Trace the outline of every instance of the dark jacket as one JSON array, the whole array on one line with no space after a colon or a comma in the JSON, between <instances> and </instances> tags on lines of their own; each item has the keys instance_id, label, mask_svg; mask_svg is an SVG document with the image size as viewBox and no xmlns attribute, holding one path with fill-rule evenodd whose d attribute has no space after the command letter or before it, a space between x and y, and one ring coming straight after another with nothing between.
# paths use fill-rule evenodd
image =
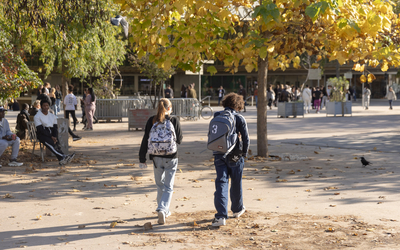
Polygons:
<instances>
[{"instance_id":1,"label":"dark jacket","mask_svg":"<svg viewBox=\"0 0 400 250\"><path fill-rule=\"evenodd\" d=\"M282 102L289 102L290 100L290 93L285 89L283 90L282 90L279 99L280 97L279 101Z\"/></svg>"},{"instance_id":2,"label":"dark jacket","mask_svg":"<svg viewBox=\"0 0 400 250\"><path fill-rule=\"evenodd\" d=\"M148 148L148 144L149 134L153 124L154 115L148 119L148 120L146 124L145 131L145 133L142 140L140 149L139 153L139 157L140 163L145 163L146 161L146 156ZM183 136L182 137L182 132L179 120L175 117L172 117L166 116L166 119L169 119L173 125L175 130L176 136L176 142L177 144L181 144ZM175 153L171 155L159 156L156 157L169 158L177 158L178 156L178 152ZM152 160L154 156L153 155L149 155L150 160Z\"/></svg>"},{"instance_id":3,"label":"dark jacket","mask_svg":"<svg viewBox=\"0 0 400 250\"><path fill-rule=\"evenodd\" d=\"M27 123L30 121L29 114L27 111L28 110L22 110L18 115L17 117L16 126L17 133L15 134L21 139L27 139L27 133L28 135L27 129L28 131Z\"/></svg>"},{"instance_id":4,"label":"dark jacket","mask_svg":"<svg viewBox=\"0 0 400 250\"><path fill-rule=\"evenodd\" d=\"M244 101L246 97L246 91L243 87L242 89L239 89L238 94L242 96L243 96Z\"/></svg>"},{"instance_id":5,"label":"dark jacket","mask_svg":"<svg viewBox=\"0 0 400 250\"><path fill-rule=\"evenodd\" d=\"M249 137L247 123L245 119L242 115L238 113L234 110L230 108L225 108L225 110L229 109L233 114L235 116L236 128L236 132L241 135L240 137L242 141L242 156L247 157L248 150L250 145L250 139ZM238 148L241 143L237 143L233 151L234 151ZM221 112L216 112L215 114L214 112L214 117L218 116ZM228 157L229 159L229 154Z\"/></svg>"}]
</instances>

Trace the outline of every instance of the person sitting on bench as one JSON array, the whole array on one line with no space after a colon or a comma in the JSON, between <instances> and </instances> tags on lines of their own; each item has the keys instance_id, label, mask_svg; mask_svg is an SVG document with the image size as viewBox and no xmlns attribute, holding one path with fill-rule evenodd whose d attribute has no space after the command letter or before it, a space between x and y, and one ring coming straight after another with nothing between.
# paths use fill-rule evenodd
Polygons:
<instances>
[{"instance_id":1,"label":"person sitting on bench","mask_svg":"<svg viewBox=\"0 0 400 250\"><path fill-rule=\"evenodd\" d=\"M59 165L65 165L71 161L74 157L75 153L69 155L65 155L61 150L60 145L58 139L58 134L57 117L53 114L49 112L50 107L50 103L46 99L40 101L41 110L38 111L34 118L34 122L37 130L37 139L42 143L56 156L59 161Z\"/></svg>"}]
</instances>

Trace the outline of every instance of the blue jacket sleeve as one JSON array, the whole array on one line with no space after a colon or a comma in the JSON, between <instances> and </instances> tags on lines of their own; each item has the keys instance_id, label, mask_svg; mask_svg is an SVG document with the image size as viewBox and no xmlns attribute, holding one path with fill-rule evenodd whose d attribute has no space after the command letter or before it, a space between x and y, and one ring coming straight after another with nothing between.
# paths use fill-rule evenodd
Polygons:
<instances>
[{"instance_id":1,"label":"blue jacket sleeve","mask_svg":"<svg viewBox=\"0 0 400 250\"><path fill-rule=\"evenodd\" d=\"M250 145L250 139L249 137L247 123L245 119L242 115L238 114L236 116L236 128L237 130L240 134L242 139L243 145L243 156L247 157L248 150Z\"/></svg>"}]
</instances>

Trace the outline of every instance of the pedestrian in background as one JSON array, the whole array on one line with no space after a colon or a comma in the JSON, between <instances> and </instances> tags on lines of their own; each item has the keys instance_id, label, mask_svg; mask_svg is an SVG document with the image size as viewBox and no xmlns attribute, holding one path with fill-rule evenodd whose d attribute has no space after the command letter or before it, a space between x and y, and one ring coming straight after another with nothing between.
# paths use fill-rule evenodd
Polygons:
<instances>
[{"instance_id":1,"label":"pedestrian in background","mask_svg":"<svg viewBox=\"0 0 400 250\"><path fill-rule=\"evenodd\" d=\"M244 102L244 106L243 110L245 110L242 112L246 112L246 95L247 95L246 91L243 87L243 85L240 85L240 88L238 92L239 95L242 96Z\"/></svg>"},{"instance_id":2,"label":"pedestrian in background","mask_svg":"<svg viewBox=\"0 0 400 250\"><path fill-rule=\"evenodd\" d=\"M187 97L186 93L187 95L186 90L187 92L186 87L184 84L183 85L182 83L181 90L181 98L186 98Z\"/></svg>"},{"instance_id":3,"label":"pedestrian in background","mask_svg":"<svg viewBox=\"0 0 400 250\"><path fill-rule=\"evenodd\" d=\"M384 97L388 99L390 107L390 110L394 109L392 107L392 102L396 100L397 100L396 94L391 86L390 88L389 86L389 90L386 96Z\"/></svg>"},{"instance_id":4,"label":"pedestrian in background","mask_svg":"<svg viewBox=\"0 0 400 250\"><path fill-rule=\"evenodd\" d=\"M60 112L61 110L61 104L60 106L62 98L62 93L60 89L60 86L58 85L56 85L56 90L55 94L56 98L56 110L57 108L56 114Z\"/></svg>"},{"instance_id":5,"label":"pedestrian in background","mask_svg":"<svg viewBox=\"0 0 400 250\"><path fill-rule=\"evenodd\" d=\"M321 102L321 100L322 94L319 87L316 87L316 89L314 93L313 92L314 102L314 106L316 110L316 113L319 113Z\"/></svg>"},{"instance_id":6,"label":"pedestrian in background","mask_svg":"<svg viewBox=\"0 0 400 250\"><path fill-rule=\"evenodd\" d=\"M311 90L310 90L308 85L307 84L303 91L302 96L304 104L305 111L306 113L310 113L311 109L312 94Z\"/></svg>"},{"instance_id":7,"label":"pedestrian in background","mask_svg":"<svg viewBox=\"0 0 400 250\"><path fill-rule=\"evenodd\" d=\"M268 104L267 104L270 109L272 109L272 103L274 102L275 98L275 94L272 88L272 86L269 86L268 90L267 91L267 96Z\"/></svg>"},{"instance_id":8,"label":"pedestrian in background","mask_svg":"<svg viewBox=\"0 0 400 250\"><path fill-rule=\"evenodd\" d=\"M220 106L220 102L221 102L225 95L225 91L222 85L221 85L219 90L218 91L218 106Z\"/></svg>"},{"instance_id":9,"label":"pedestrian in background","mask_svg":"<svg viewBox=\"0 0 400 250\"><path fill-rule=\"evenodd\" d=\"M68 95L66 95L63 102L64 104L65 118L68 119L69 119L70 114L72 116L73 120L74 127L73 131L76 131L76 124L78 123L75 112L77 104L77 100L75 95L73 93L74 86L73 85L69 85L68 88Z\"/></svg>"},{"instance_id":10,"label":"pedestrian in background","mask_svg":"<svg viewBox=\"0 0 400 250\"><path fill-rule=\"evenodd\" d=\"M258 85L255 85L255 89L253 94L255 99L256 104L256 108L257 108L258 100Z\"/></svg>"},{"instance_id":11,"label":"pedestrian in background","mask_svg":"<svg viewBox=\"0 0 400 250\"><path fill-rule=\"evenodd\" d=\"M96 99L95 94L93 91L93 88L89 88L85 99L85 113L87 120L86 130L92 131L93 129L93 119L96 107L96 102L95 104Z\"/></svg>"},{"instance_id":12,"label":"pedestrian in background","mask_svg":"<svg viewBox=\"0 0 400 250\"><path fill-rule=\"evenodd\" d=\"M370 100L371 92L369 88L367 87L369 86L365 86L364 89L363 93L364 101L364 106L367 111L369 108Z\"/></svg>"},{"instance_id":13,"label":"pedestrian in background","mask_svg":"<svg viewBox=\"0 0 400 250\"><path fill-rule=\"evenodd\" d=\"M56 97L55 92L56 92L55 88L51 88L50 91L49 95L51 102L51 110L53 110L54 114L57 115L56 102Z\"/></svg>"},{"instance_id":14,"label":"pedestrian in background","mask_svg":"<svg viewBox=\"0 0 400 250\"><path fill-rule=\"evenodd\" d=\"M168 84L166 89L164 90L165 98L174 98L174 94L172 88L171 90L171 85Z\"/></svg>"}]
</instances>

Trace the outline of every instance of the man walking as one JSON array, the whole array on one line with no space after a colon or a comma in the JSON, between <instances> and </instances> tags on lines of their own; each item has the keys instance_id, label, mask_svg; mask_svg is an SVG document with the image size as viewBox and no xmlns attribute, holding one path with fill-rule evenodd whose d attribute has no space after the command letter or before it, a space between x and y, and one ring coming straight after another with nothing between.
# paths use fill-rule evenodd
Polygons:
<instances>
[{"instance_id":1,"label":"man walking","mask_svg":"<svg viewBox=\"0 0 400 250\"><path fill-rule=\"evenodd\" d=\"M305 112L308 113L310 113L311 107L311 103L312 95L311 90L310 90L308 85L307 84L303 91L302 96L304 103Z\"/></svg>"},{"instance_id":2,"label":"man walking","mask_svg":"<svg viewBox=\"0 0 400 250\"><path fill-rule=\"evenodd\" d=\"M214 194L214 204L217 212L213 221L212 222L212 226L221 226L226 225L226 220L228 217L228 206L229 178L231 181L230 195L231 201L231 208L234 218L238 218L245 212L245 208L243 204L242 185L242 177L244 165L244 156L246 158L250 143L247 125L247 123L244 117L237 112L244 108L244 102L242 96L235 93L231 93L226 95L222 102L222 106L226 109L223 111L231 112L235 119L235 125L233 128L238 136L234 149L225 157L223 152L213 151L216 172L215 185L216 190ZM214 117L218 116L222 112L216 112Z\"/></svg>"},{"instance_id":3,"label":"man walking","mask_svg":"<svg viewBox=\"0 0 400 250\"><path fill-rule=\"evenodd\" d=\"M9 163L7 164L10 166L21 166L24 164L22 163L17 162L17 157L19 152L20 142L20 138L15 135L17 134L12 133L10 129L8 121L5 118L5 110L3 106L0 106L0 156L3 154L7 147L11 146L12 148L11 159Z\"/></svg>"}]
</instances>

